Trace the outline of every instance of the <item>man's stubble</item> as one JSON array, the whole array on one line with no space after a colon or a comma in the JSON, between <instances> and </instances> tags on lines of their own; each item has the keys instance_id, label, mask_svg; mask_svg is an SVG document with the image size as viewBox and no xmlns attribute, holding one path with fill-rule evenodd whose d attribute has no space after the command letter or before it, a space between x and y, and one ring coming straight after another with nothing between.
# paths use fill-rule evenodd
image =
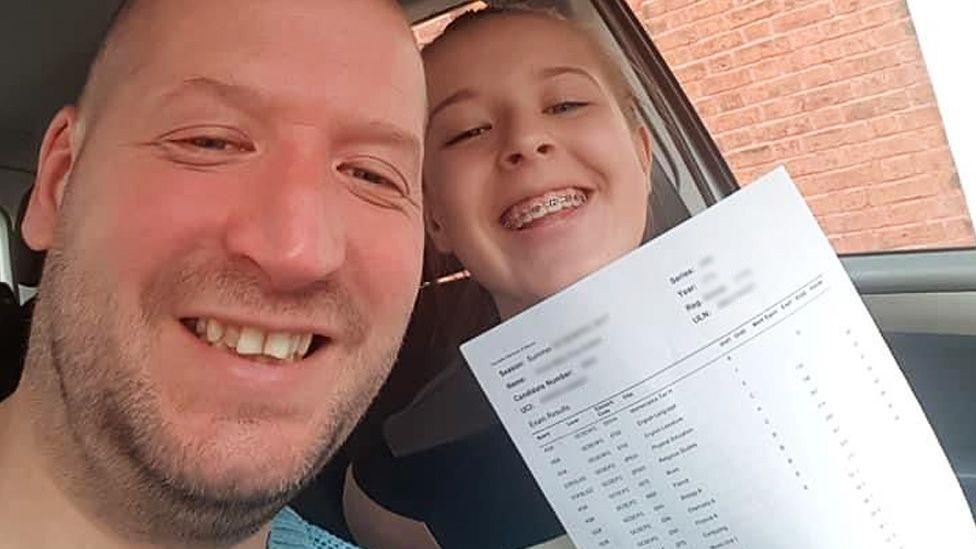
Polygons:
<instances>
[{"instance_id":1,"label":"man's stubble","mask_svg":"<svg viewBox=\"0 0 976 549\"><path fill-rule=\"evenodd\" d=\"M72 184L65 195L54 246L48 251L32 329L25 382L36 397L35 430L70 496L83 502L83 507L137 540L232 545L254 534L313 478L346 438L379 389L395 359L401 335L370 343L370 326L365 314L344 288L331 280L289 295L267 295L253 270L229 260L213 266L187 260L158 274L141 295L138 313L124 311L112 286L71 234L80 213L73 211ZM231 302L267 312L329 311L334 322L342 324L348 337L359 343L341 367L358 379L342 394L334 387L323 387L323 398L336 410L315 430L318 436L305 447L298 468L270 480L262 489L242 493L233 478L202 479L194 463L207 454L209 440L175 440L160 411L160 396L148 372L149 358L163 352L152 335L162 318L162 304L175 299L190 299L204 290ZM245 403L226 414L245 428L249 422L272 421L289 410Z\"/></svg>"}]
</instances>

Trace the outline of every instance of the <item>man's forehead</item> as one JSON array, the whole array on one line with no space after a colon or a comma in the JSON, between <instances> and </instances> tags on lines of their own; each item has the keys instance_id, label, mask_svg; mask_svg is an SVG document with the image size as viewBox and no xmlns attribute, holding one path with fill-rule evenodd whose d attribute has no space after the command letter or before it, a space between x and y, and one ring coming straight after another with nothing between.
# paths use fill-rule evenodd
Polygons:
<instances>
[{"instance_id":1,"label":"man's forehead","mask_svg":"<svg viewBox=\"0 0 976 549\"><path fill-rule=\"evenodd\" d=\"M159 104L151 107L161 107L182 101L193 101L201 97L215 99L239 110L260 115L278 113L286 114L294 107L289 101L284 101L262 89L203 76L197 76L182 80L171 87L162 91L155 99ZM343 113L349 139L376 142L382 142L392 146L419 151L421 141L416 127L408 127L387 117L372 116L369 111L358 113L353 111Z\"/></svg>"},{"instance_id":2,"label":"man's forehead","mask_svg":"<svg viewBox=\"0 0 976 549\"><path fill-rule=\"evenodd\" d=\"M286 2L267 2L263 0L217 0L209 3L192 0L155 0L140 3L128 10L122 28L110 36L101 65L92 70L98 87L111 89L133 83L151 86L154 90L196 77L243 84L255 89L304 92L352 92L356 84L371 83L376 89L362 103L383 102L389 92L405 91L410 94L423 93L422 68L408 27L396 3L385 0L359 0L352 2L333 0L290 0ZM343 83L347 78L353 85Z\"/></svg>"}]
</instances>

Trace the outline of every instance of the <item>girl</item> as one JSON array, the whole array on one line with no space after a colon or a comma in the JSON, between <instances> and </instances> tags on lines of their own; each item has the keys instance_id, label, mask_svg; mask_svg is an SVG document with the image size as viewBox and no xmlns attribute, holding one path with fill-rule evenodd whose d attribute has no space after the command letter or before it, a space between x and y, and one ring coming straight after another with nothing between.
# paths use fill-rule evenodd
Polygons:
<instances>
[{"instance_id":1,"label":"girl","mask_svg":"<svg viewBox=\"0 0 976 549\"><path fill-rule=\"evenodd\" d=\"M506 9L486 9L462 16L423 51L431 105L424 168L426 219L429 239L439 252L455 256L487 295L501 319L509 318L636 248L642 240L647 226L652 144L637 112L634 96L619 68L587 29L547 12ZM572 546L459 354L453 341L449 366L421 391L407 408L389 418L383 426L383 443L356 461L347 478L344 500L347 522L360 543L370 547L489 547ZM436 321L456 328L456 321L441 314ZM466 304L464 313L479 310Z\"/></svg>"}]
</instances>

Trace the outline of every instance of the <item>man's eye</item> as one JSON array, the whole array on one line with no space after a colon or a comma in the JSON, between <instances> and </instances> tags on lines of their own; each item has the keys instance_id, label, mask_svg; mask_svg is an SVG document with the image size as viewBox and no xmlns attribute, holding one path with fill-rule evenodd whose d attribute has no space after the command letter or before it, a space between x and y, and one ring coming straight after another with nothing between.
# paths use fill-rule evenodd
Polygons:
<instances>
[{"instance_id":1,"label":"man's eye","mask_svg":"<svg viewBox=\"0 0 976 549\"><path fill-rule=\"evenodd\" d=\"M544 111L547 114L560 114L577 110L586 106L590 103L578 101L563 101L547 107Z\"/></svg>"},{"instance_id":2,"label":"man's eye","mask_svg":"<svg viewBox=\"0 0 976 549\"><path fill-rule=\"evenodd\" d=\"M249 149L246 145L221 138L204 136L197 136L176 141L185 145L201 149L222 152L245 152Z\"/></svg>"},{"instance_id":3,"label":"man's eye","mask_svg":"<svg viewBox=\"0 0 976 549\"><path fill-rule=\"evenodd\" d=\"M344 175L353 179L367 183L370 188L393 190L400 194L408 194L407 185L397 169L385 162L371 158L365 158L352 163L345 163L338 166L337 170Z\"/></svg>"},{"instance_id":4,"label":"man's eye","mask_svg":"<svg viewBox=\"0 0 976 549\"><path fill-rule=\"evenodd\" d=\"M351 166L345 166L339 169L340 171L351 177L365 181L376 185L395 186L393 182L389 178L370 170L359 167Z\"/></svg>"},{"instance_id":5,"label":"man's eye","mask_svg":"<svg viewBox=\"0 0 976 549\"><path fill-rule=\"evenodd\" d=\"M246 135L232 128L217 127L184 128L163 136L154 142L168 157L177 162L199 166L210 166L237 159L242 155L256 151L256 146Z\"/></svg>"},{"instance_id":6,"label":"man's eye","mask_svg":"<svg viewBox=\"0 0 976 549\"><path fill-rule=\"evenodd\" d=\"M460 133L449 139L444 145L448 147L469 139L482 135L493 128L489 125L478 126Z\"/></svg>"}]
</instances>

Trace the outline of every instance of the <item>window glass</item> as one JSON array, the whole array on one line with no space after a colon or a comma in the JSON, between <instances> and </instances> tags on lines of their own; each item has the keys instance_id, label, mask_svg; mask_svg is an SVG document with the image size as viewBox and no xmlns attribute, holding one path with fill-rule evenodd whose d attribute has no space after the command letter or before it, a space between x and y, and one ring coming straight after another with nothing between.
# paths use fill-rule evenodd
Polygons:
<instances>
[{"instance_id":1,"label":"window glass","mask_svg":"<svg viewBox=\"0 0 976 549\"><path fill-rule=\"evenodd\" d=\"M907 249L969 247L974 245L973 225L942 121L953 113L940 112L906 2L866 0L774 0L752 1L712 0L631 0L627 1L663 55L717 143L739 183L744 185L781 163L788 168L838 252L851 253Z\"/></svg>"}]
</instances>

